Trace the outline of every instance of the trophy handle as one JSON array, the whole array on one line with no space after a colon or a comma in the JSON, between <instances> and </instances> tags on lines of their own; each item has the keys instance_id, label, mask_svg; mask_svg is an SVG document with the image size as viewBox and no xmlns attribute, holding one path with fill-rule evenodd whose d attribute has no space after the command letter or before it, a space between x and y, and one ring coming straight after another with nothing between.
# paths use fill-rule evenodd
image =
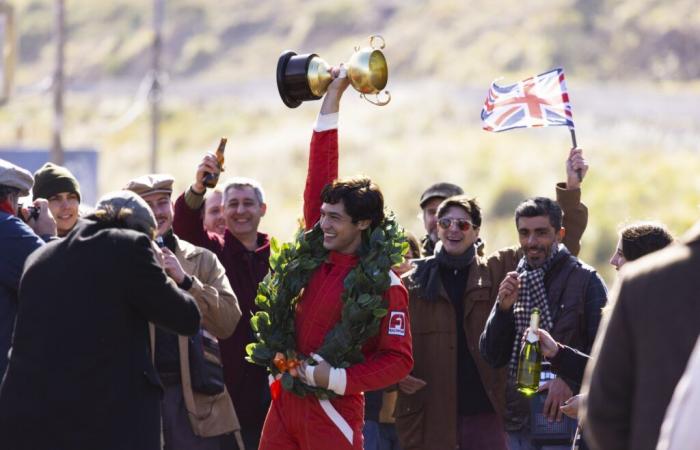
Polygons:
<instances>
[{"instance_id":1,"label":"trophy handle","mask_svg":"<svg viewBox=\"0 0 700 450\"><path fill-rule=\"evenodd\" d=\"M388 104L391 100L391 95L389 91L386 90L375 94L376 100L373 100L367 97L366 94L362 93L361 92L360 97L373 104L377 106L384 106ZM382 100L379 98L381 93L383 93L386 95L386 99Z\"/></svg>"},{"instance_id":2,"label":"trophy handle","mask_svg":"<svg viewBox=\"0 0 700 450\"><path fill-rule=\"evenodd\" d=\"M369 43L370 47L376 50L378 49L380 50L385 48L385 42L384 38L380 35L371 35L369 38ZM377 38L381 41L381 45L379 47L375 47L374 42Z\"/></svg>"}]
</instances>

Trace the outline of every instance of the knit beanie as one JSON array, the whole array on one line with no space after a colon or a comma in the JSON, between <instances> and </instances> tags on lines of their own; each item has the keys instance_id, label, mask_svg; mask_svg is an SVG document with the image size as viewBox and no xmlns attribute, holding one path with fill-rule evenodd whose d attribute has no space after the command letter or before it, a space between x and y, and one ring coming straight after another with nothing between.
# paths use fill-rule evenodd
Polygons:
<instances>
[{"instance_id":1,"label":"knit beanie","mask_svg":"<svg viewBox=\"0 0 700 450\"><path fill-rule=\"evenodd\" d=\"M59 193L64 192L76 193L80 202L81 195L79 183L70 171L64 167L48 162L34 173L33 199L42 198L47 199L52 196Z\"/></svg>"}]
</instances>

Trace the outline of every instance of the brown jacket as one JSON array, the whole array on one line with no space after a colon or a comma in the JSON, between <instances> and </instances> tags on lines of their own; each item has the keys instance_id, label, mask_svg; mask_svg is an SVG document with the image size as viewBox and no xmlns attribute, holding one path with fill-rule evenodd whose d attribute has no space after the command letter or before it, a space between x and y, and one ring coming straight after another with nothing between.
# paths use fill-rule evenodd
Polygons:
<instances>
[{"instance_id":1,"label":"brown jacket","mask_svg":"<svg viewBox=\"0 0 700 450\"><path fill-rule=\"evenodd\" d=\"M589 392L588 400L582 411L585 422L583 428L587 441L592 449L616 450L620 449L651 450L656 447L661 425L675 387L682 375L700 331L700 222L685 237L683 245L675 245L625 265L611 296L611 311L604 315L602 324L592 352L592 363L588 366L582 392Z\"/></svg>"},{"instance_id":2,"label":"brown jacket","mask_svg":"<svg viewBox=\"0 0 700 450\"><path fill-rule=\"evenodd\" d=\"M437 299L425 299L413 281L414 270L405 275L404 280L409 290L409 309L413 339L414 365L412 375L428 382L424 388L411 395L399 392L395 413L397 430L403 450L433 450L454 449L457 444L457 338L453 307L443 286ZM464 325L468 348L475 362L486 392L495 411L502 416L505 412L505 390L507 374L505 368L494 369L484 360L479 351L479 339L496 299L498 288L506 273L515 269L522 253L516 246L498 251L487 258L476 256L470 267L464 297ZM587 225L587 209L580 201L580 190L566 190L558 184L556 197L564 212L564 226L568 229L563 243L574 252L580 250L579 240ZM419 264L426 263L431 257L415 262Z\"/></svg>"},{"instance_id":3,"label":"brown jacket","mask_svg":"<svg viewBox=\"0 0 700 450\"><path fill-rule=\"evenodd\" d=\"M205 249L176 238L178 247L174 253L186 273L192 277L193 284L188 292L194 297L202 315L202 324L204 328L219 339L226 338L232 334L241 316L241 312L236 298L226 276L224 268L213 253ZM185 403L194 433L202 437L211 437L240 430L240 425L229 395L226 390L220 394L212 396L204 395L193 391L191 385L187 337L179 336L178 341L183 392ZM155 341L155 330L151 324L151 344L153 349Z\"/></svg>"}]
</instances>

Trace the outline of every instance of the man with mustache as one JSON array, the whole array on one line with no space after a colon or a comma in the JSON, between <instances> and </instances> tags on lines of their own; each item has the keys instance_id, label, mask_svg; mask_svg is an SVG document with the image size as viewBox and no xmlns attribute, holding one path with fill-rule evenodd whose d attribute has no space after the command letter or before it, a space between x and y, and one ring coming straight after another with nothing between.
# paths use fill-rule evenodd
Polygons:
<instances>
[{"instance_id":1,"label":"man with mustache","mask_svg":"<svg viewBox=\"0 0 700 450\"><path fill-rule=\"evenodd\" d=\"M515 220L523 255L514 271L508 272L499 286L497 299L480 339L480 350L485 360L494 367L509 366L506 423L510 449L565 449L571 445L542 447L531 439L529 422L530 412L530 401L515 390L515 376L522 334L528 326L532 310L538 307L541 313L540 326L547 331L559 342L586 353L590 352L607 298L606 286L595 270L578 259L561 243L565 233L562 223L562 209L556 202L546 197L535 197L522 202L515 210ZM539 388L548 392L543 411L550 421L562 419L559 407L581 387L571 380L557 377Z\"/></svg>"},{"instance_id":2,"label":"man with mustache","mask_svg":"<svg viewBox=\"0 0 700 450\"><path fill-rule=\"evenodd\" d=\"M166 174L153 174L139 177L128 182L126 189L140 196L149 206L156 220L156 239L160 242L164 271L181 289L190 293L197 303L202 315L202 340L206 339L209 346L217 347L217 338L224 339L232 334L241 316L240 308L226 276L224 268L213 253L179 238L172 230L173 214L172 194L174 178ZM191 450L219 449L220 435L241 431L228 392L222 387L221 392L213 393L198 385L195 373L191 369L198 353L186 337L165 329L150 325L151 346L154 351L155 365L165 389L162 406L164 450L186 449Z\"/></svg>"}]
</instances>

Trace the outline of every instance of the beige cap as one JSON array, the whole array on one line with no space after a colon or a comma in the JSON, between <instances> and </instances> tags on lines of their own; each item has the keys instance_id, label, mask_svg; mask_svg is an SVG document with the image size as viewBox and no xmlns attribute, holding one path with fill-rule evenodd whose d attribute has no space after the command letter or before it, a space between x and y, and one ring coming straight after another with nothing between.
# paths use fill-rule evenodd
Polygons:
<instances>
[{"instance_id":1,"label":"beige cap","mask_svg":"<svg viewBox=\"0 0 700 450\"><path fill-rule=\"evenodd\" d=\"M27 196L34 183L32 175L30 172L5 160L0 159L0 186L7 186L18 189L20 192L20 196Z\"/></svg>"},{"instance_id":2,"label":"beige cap","mask_svg":"<svg viewBox=\"0 0 700 450\"><path fill-rule=\"evenodd\" d=\"M174 177L168 174L149 174L132 180L128 182L124 189L131 191L142 197L148 195L159 193L172 194L173 188Z\"/></svg>"}]
</instances>

